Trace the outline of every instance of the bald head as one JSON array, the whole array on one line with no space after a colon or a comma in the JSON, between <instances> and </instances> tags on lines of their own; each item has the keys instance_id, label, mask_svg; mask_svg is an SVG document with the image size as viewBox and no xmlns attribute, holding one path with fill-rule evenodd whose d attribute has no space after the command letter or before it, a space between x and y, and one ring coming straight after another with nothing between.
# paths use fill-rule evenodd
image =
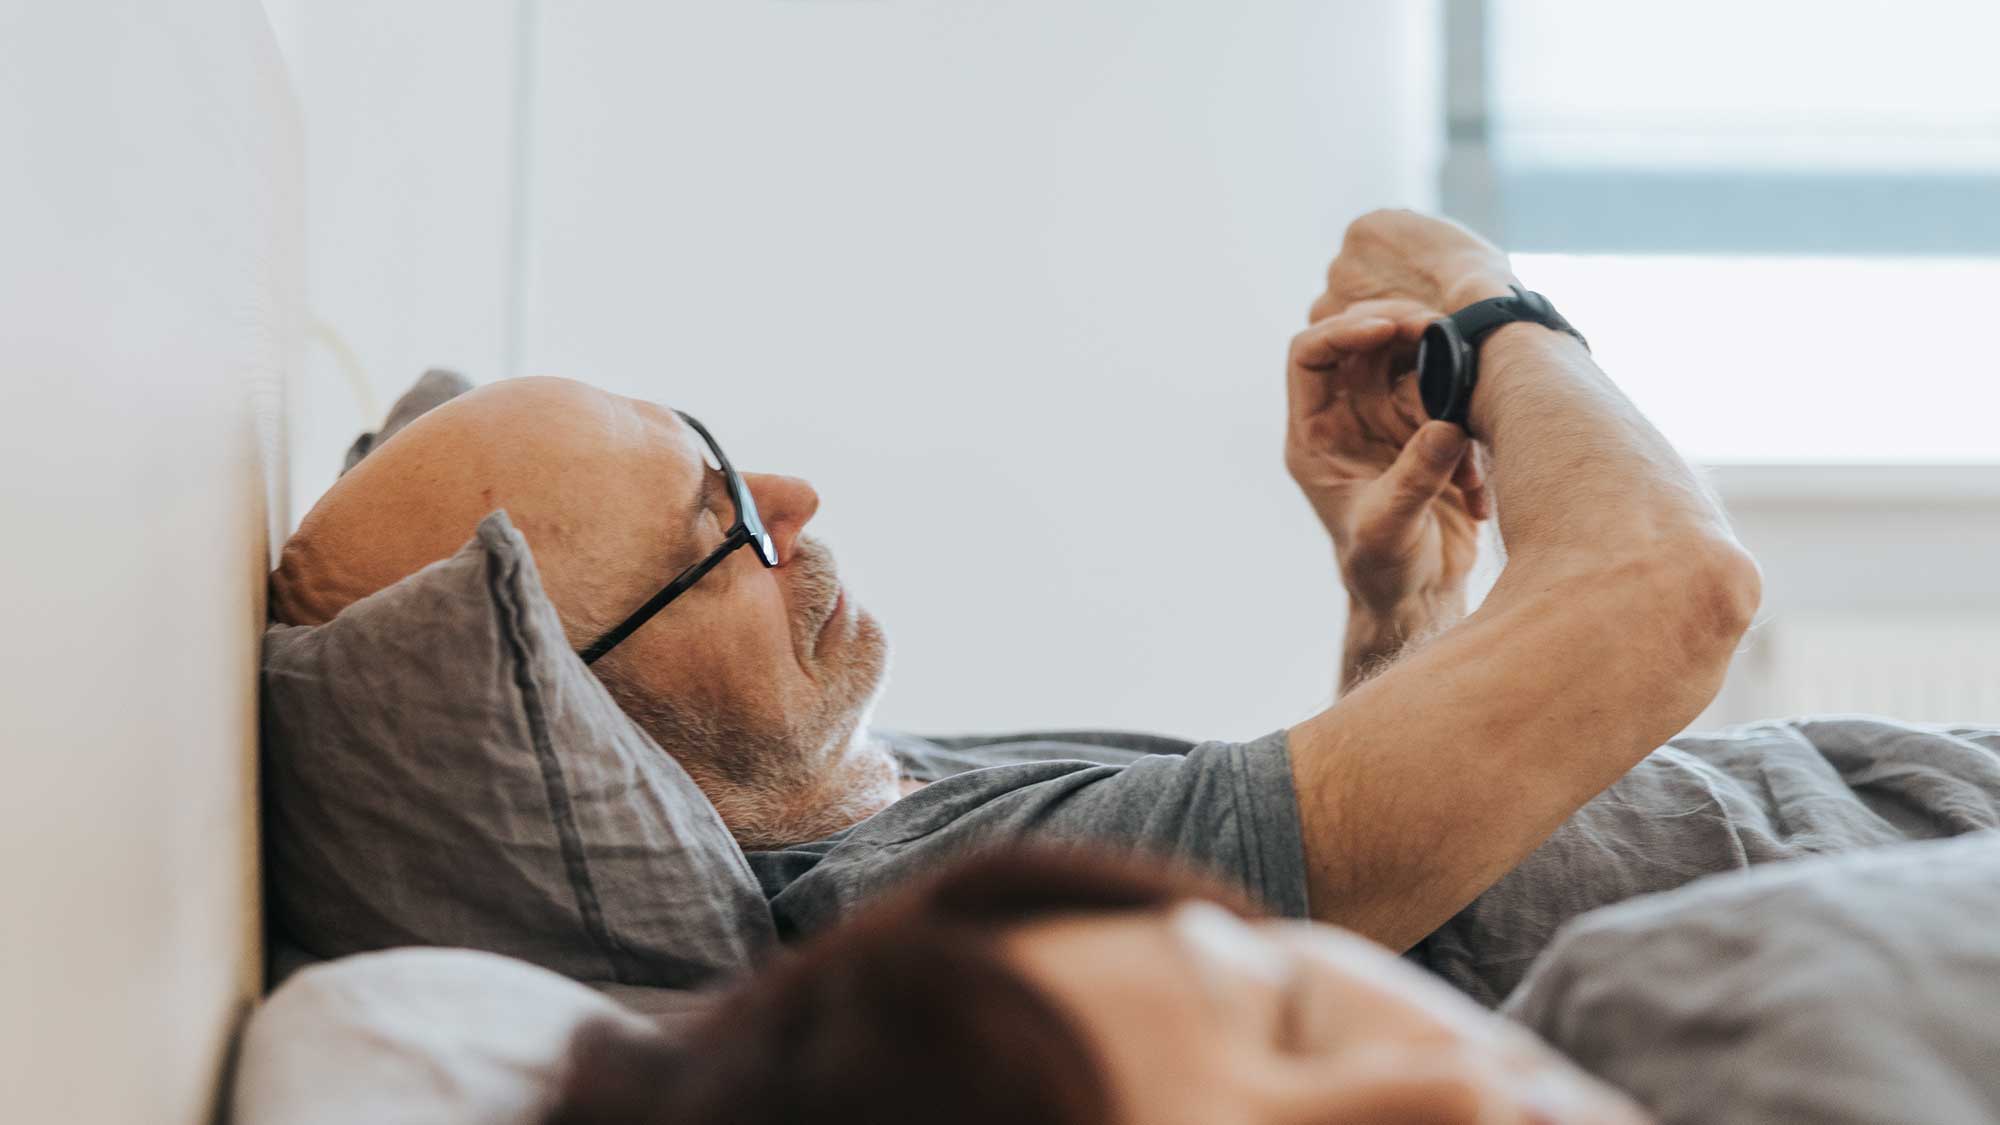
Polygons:
<instances>
[{"instance_id":1,"label":"bald head","mask_svg":"<svg viewBox=\"0 0 2000 1125\"><path fill-rule=\"evenodd\" d=\"M459 396L418 418L359 462L314 507L286 547L271 580L271 613L286 624L316 624L462 548L486 514L504 508L534 553L544 591L560 616L572 648L580 648L640 607L685 566L714 553L717 563L592 667L621 707L688 770L741 841L761 847L810 839L851 824L896 798L896 769L887 752L865 738L865 718L885 674L887 643L876 621L843 594L829 551L801 533L819 506L817 495L802 479L745 472L742 476L780 563L767 569L752 550L729 550L728 530L738 514L723 475L707 464L705 441L672 410L565 380L540 378L500 382Z\"/></svg>"},{"instance_id":2,"label":"bald head","mask_svg":"<svg viewBox=\"0 0 2000 1125\"><path fill-rule=\"evenodd\" d=\"M661 557L674 530L667 525L700 486L703 464L692 434L672 411L565 379L537 378L503 381L461 395L420 417L344 475L312 510L285 548L271 586L273 614L285 623L314 624L462 547L488 513L504 508L533 548L545 588L567 627L589 629L618 611L653 574L671 562Z\"/></svg>"}]
</instances>

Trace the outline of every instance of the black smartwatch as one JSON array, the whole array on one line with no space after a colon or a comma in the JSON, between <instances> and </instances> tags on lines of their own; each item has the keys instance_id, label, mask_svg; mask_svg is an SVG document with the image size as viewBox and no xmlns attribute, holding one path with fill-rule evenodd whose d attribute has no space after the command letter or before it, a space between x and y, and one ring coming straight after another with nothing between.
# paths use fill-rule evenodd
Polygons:
<instances>
[{"instance_id":1,"label":"black smartwatch","mask_svg":"<svg viewBox=\"0 0 2000 1125\"><path fill-rule=\"evenodd\" d=\"M1429 324L1421 338L1416 360L1422 402L1430 418L1448 421L1464 428L1477 378L1479 346L1485 337L1506 324L1526 320L1573 336L1588 349L1586 339L1560 315L1544 296L1511 284L1512 295L1481 300Z\"/></svg>"}]
</instances>

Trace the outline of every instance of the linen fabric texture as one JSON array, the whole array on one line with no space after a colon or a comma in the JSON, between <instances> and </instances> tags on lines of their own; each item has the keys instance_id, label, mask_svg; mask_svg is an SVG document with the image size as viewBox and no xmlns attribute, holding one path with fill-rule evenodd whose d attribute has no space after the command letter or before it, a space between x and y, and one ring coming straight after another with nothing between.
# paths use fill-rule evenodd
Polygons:
<instances>
[{"instance_id":1,"label":"linen fabric texture","mask_svg":"<svg viewBox=\"0 0 2000 1125\"><path fill-rule=\"evenodd\" d=\"M874 816L818 841L749 854L781 936L790 941L824 929L876 894L974 851L1023 840L1141 854L1179 865L1240 888L1276 915L1307 916L1307 875L1285 731L1277 731L1247 743L1214 741L1201 743L1137 733L1074 731L927 739L881 731L908 778L929 783Z\"/></svg>"},{"instance_id":2,"label":"linen fabric texture","mask_svg":"<svg viewBox=\"0 0 2000 1125\"><path fill-rule=\"evenodd\" d=\"M2000 1120L2000 948L1994 936L2000 913L2000 835L1988 832L1771 866L1594 911L1564 929L1504 1009L1581 1065L1633 1094L1667 1125L1793 1121L1837 1125L1979 1123Z\"/></svg>"},{"instance_id":3,"label":"linen fabric texture","mask_svg":"<svg viewBox=\"0 0 2000 1125\"><path fill-rule=\"evenodd\" d=\"M1739 872L1769 864L2000 829L2000 729L1981 726L1910 723L1869 715L1830 715L1755 723L1676 737L1578 810L1535 852L1417 946L1411 956L1484 1004L1497 1005L1518 986L1562 925L1594 909L1683 886L1700 878Z\"/></svg>"},{"instance_id":4,"label":"linen fabric texture","mask_svg":"<svg viewBox=\"0 0 2000 1125\"><path fill-rule=\"evenodd\" d=\"M502 512L495 512L457 554L355 604L321 627L271 626L266 634L262 681L266 855L275 936L320 959L411 944L461 946L509 955L583 981L686 989L746 968L775 937L764 895L733 838L687 773L626 717L569 647L524 539Z\"/></svg>"}]
</instances>

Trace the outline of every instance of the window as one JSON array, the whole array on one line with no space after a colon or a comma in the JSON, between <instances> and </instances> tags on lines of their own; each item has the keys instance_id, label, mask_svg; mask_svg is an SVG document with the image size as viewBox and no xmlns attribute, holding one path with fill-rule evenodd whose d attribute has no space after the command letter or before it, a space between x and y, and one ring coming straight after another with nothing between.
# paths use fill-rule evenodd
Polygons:
<instances>
[{"instance_id":1,"label":"window","mask_svg":"<svg viewBox=\"0 0 2000 1125\"><path fill-rule=\"evenodd\" d=\"M2000 303L2000 86L1992 59L2000 47L2000 6L1985 0L1899 0L1895 3L1689 0L1670 6L1607 4L1591 0L1449 0L1449 152L1442 186L1445 209L1511 248L1526 283L1545 289L1591 338L1608 370L1690 455L1708 461L2000 461L2000 348L1980 342Z\"/></svg>"}]
</instances>

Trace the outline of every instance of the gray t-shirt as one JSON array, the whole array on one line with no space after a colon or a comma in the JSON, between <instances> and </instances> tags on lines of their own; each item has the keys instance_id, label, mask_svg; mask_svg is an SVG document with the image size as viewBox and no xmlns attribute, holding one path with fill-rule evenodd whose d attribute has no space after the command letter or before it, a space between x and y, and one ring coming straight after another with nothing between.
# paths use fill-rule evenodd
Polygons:
<instances>
[{"instance_id":1,"label":"gray t-shirt","mask_svg":"<svg viewBox=\"0 0 2000 1125\"><path fill-rule=\"evenodd\" d=\"M1512 990L1562 925L1592 909L1765 863L2000 828L2000 729L1910 724L1869 716L1830 716L1761 723L1677 737L1584 806L1521 864L1410 951L1410 957L1485 1004L1496 1005ZM1284 731L1244 744L1192 743L1144 735L1087 732L939 739L888 736L910 777L934 782L872 818L824 840L750 856L782 937L795 938L826 926L874 893L982 845L1022 838L1091 842L1178 859L1239 885L1280 916L1308 915L1303 844Z\"/></svg>"},{"instance_id":2,"label":"gray t-shirt","mask_svg":"<svg viewBox=\"0 0 2000 1125\"><path fill-rule=\"evenodd\" d=\"M955 856L1001 842L1036 838L1064 843L1090 842L1175 860L1241 887L1276 914L1304 918L1307 906L1303 850L1284 730L1247 743L1195 743L1148 735L1111 732L1066 732L959 738L884 735L910 778L931 783L862 823L824 839L747 856L768 897L780 935L789 940L823 929L875 893L933 869Z\"/></svg>"}]
</instances>

